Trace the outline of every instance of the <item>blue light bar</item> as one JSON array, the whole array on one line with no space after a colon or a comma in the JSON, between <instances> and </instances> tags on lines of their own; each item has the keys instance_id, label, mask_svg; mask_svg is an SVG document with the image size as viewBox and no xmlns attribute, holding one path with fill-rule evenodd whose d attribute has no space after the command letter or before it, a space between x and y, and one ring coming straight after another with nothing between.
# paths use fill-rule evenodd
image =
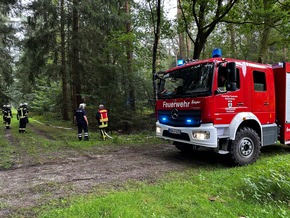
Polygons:
<instances>
[{"instance_id":1,"label":"blue light bar","mask_svg":"<svg viewBox=\"0 0 290 218\"><path fill-rule=\"evenodd\" d=\"M181 59L177 61L177 66L181 66L185 64L185 61L182 59Z\"/></svg>"},{"instance_id":2,"label":"blue light bar","mask_svg":"<svg viewBox=\"0 0 290 218\"><path fill-rule=\"evenodd\" d=\"M192 120L191 119L187 119L186 122L186 123L191 124L192 122Z\"/></svg>"},{"instance_id":3,"label":"blue light bar","mask_svg":"<svg viewBox=\"0 0 290 218\"><path fill-rule=\"evenodd\" d=\"M214 49L212 52L212 56L213 58L218 57L222 57L222 50L218 48Z\"/></svg>"}]
</instances>

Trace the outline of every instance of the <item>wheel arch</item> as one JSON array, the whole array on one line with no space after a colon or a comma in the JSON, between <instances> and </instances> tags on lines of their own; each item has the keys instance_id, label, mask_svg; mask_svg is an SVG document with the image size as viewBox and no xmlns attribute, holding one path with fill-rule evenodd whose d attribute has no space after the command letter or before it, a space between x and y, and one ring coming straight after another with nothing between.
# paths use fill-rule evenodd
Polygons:
<instances>
[{"instance_id":1,"label":"wheel arch","mask_svg":"<svg viewBox=\"0 0 290 218\"><path fill-rule=\"evenodd\" d=\"M256 116L252 113L247 112L243 112L236 115L230 124L229 129L228 127L230 140L235 140L236 134L238 130L244 127L249 127L253 129L258 135L261 141L261 147L263 144L263 137L261 137L262 135L262 127L260 122Z\"/></svg>"}]
</instances>

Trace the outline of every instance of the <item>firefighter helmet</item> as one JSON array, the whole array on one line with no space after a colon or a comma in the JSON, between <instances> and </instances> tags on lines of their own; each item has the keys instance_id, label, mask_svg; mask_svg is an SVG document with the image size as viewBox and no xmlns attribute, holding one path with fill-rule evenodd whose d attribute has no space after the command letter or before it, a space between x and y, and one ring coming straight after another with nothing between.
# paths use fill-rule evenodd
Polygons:
<instances>
[{"instance_id":1,"label":"firefighter helmet","mask_svg":"<svg viewBox=\"0 0 290 218\"><path fill-rule=\"evenodd\" d=\"M101 103L99 106L99 109L103 109L104 107L103 103L102 105Z\"/></svg>"},{"instance_id":2,"label":"firefighter helmet","mask_svg":"<svg viewBox=\"0 0 290 218\"><path fill-rule=\"evenodd\" d=\"M85 109L86 105L85 103L82 103L78 106L80 107L78 108Z\"/></svg>"}]
</instances>

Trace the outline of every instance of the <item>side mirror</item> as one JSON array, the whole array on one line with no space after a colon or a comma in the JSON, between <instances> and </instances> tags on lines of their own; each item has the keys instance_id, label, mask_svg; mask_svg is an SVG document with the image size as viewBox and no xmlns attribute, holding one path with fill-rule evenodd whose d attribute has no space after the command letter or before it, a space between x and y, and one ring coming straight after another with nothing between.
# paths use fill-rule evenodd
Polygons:
<instances>
[{"instance_id":1,"label":"side mirror","mask_svg":"<svg viewBox=\"0 0 290 218\"><path fill-rule=\"evenodd\" d=\"M237 83L238 77L236 67L236 63L234 62L231 62L227 63L228 79L228 85L229 85L228 89L232 91L235 91L237 88Z\"/></svg>"},{"instance_id":2,"label":"side mirror","mask_svg":"<svg viewBox=\"0 0 290 218\"><path fill-rule=\"evenodd\" d=\"M237 80L237 76L236 63L234 62L230 62L228 63L227 64L228 78L230 82L236 82Z\"/></svg>"},{"instance_id":3,"label":"side mirror","mask_svg":"<svg viewBox=\"0 0 290 218\"><path fill-rule=\"evenodd\" d=\"M230 82L228 85L227 90L232 91L238 90L237 89L237 83L235 82Z\"/></svg>"}]
</instances>

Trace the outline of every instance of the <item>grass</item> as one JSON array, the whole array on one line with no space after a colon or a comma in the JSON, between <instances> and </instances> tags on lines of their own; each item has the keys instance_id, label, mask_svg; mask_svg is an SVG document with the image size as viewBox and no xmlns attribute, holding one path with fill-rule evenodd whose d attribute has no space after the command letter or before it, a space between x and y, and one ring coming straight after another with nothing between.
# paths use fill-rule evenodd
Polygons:
<instances>
[{"instance_id":1,"label":"grass","mask_svg":"<svg viewBox=\"0 0 290 218\"><path fill-rule=\"evenodd\" d=\"M263 158L257 163L250 166L235 168L208 168L200 167L196 169L191 169L183 172L171 174L162 179L155 184L137 183L128 183L124 187L122 191L111 191L104 195L94 195L84 196L76 198L70 206L64 208L60 207L48 211L44 211L40 217L48 218L67 217L71 218L86 217L121 217L125 218L134 217L138 218L145 217L194 217L198 218L211 217L270 217L290 217L290 173L289 154L284 154L280 156Z\"/></svg>"},{"instance_id":2,"label":"grass","mask_svg":"<svg viewBox=\"0 0 290 218\"><path fill-rule=\"evenodd\" d=\"M0 142L0 170L7 169L9 169L12 165L13 154L14 150L13 147L9 146L9 142L5 139L2 138Z\"/></svg>"},{"instance_id":3,"label":"grass","mask_svg":"<svg viewBox=\"0 0 290 218\"><path fill-rule=\"evenodd\" d=\"M249 166L233 168L218 164L195 165L191 169L180 172L171 173L153 183L132 181L126 182L122 187L117 189L106 186L95 190L94 194L79 196L72 199L63 199L53 200L49 205L35 209L40 217L48 218L67 217L71 218L90 217L127 218L160 217L193 217L197 218L212 217L231 217L235 218L240 217L284 217L290 217L290 165L289 160L290 156L289 147L280 145L263 149L262 154L257 163ZM161 142L154 137L154 133L150 132L128 135L118 135L112 132L113 140L101 141L98 132L90 131L90 142L78 141L76 127L66 123L57 123L65 127L72 127L72 130L66 129L52 128L56 123L52 123L45 125L35 122L36 117L30 119L30 123L27 127L28 134L18 134L18 122L14 117L12 124L11 134L15 143L3 136L7 133L4 127L0 133L2 137L0 144L0 169L9 169L19 161L23 161L21 157L32 157L35 162L41 163L46 158L56 159L59 150L64 150L68 148L77 152L89 152L102 146L143 146ZM33 131L30 125L34 126L38 132ZM0 208L6 206L0 204ZM15 160L19 154L20 158ZM44 188L40 186L36 188Z\"/></svg>"}]
</instances>

